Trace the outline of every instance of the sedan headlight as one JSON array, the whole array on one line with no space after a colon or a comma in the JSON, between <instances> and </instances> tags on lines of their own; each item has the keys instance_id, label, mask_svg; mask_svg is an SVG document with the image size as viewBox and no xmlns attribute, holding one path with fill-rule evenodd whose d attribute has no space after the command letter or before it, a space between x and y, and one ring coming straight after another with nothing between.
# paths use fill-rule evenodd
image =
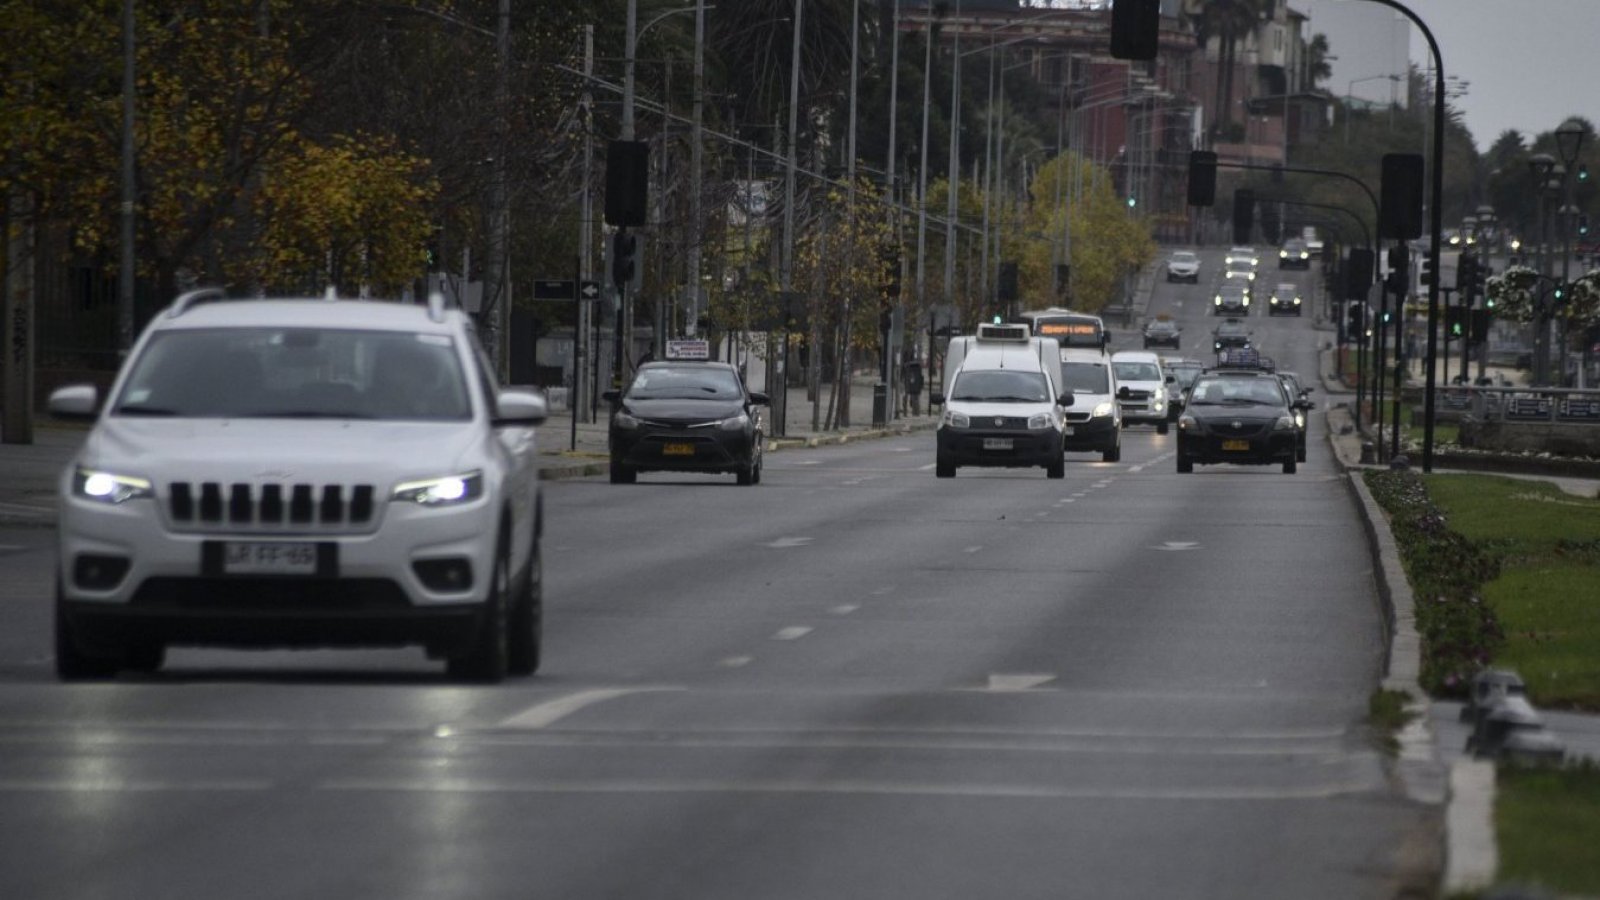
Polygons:
<instances>
[{"instance_id":1,"label":"sedan headlight","mask_svg":"<svg viewBox=\"0 0 1600 900\"><path fill-rule=\"evenodd\" d=\"M749 423L749 416L743 412L738 415L725 419L718 423L718 429L728 431L739 431L745 429Z\"/></svg>"},{"instance_id":2,"label":"sedan headlight","mask_svg":"<svg viewBox=\"0 0 1600 900\"><path fill-rule=\"evenodd\" d=\"M1095 418L1112 416L1114 407L1112 403L1108 401L1102 402L1095 406L1092 411L1091 416Z\"/></svg>"},{"instance_id":3,"label":"sedan headlight","mask_svg":"<svg viewBox=\"0 0 1600 900\"><path fill-rule=\"evenodd\" d=\"M1294 418L1297 429L1304 429L1305 425L1304 414L1296 410L1294 414Z\"/></svg>"},{"instance_id":4,"label":"sedan headlight","mask_svg":"<svg viewBox=\"0 0 1600 900\"><path fill-rule=\"evenodd\" d=\"M432 507L451 505L470 502L483 496L484 491L483 476L479 470L468 473L399 483L392 492L391 499L395 501L413 502L423 506Z\"/></svg>"},{"instance_id":5,"label":"sedan headlight","mask_svg":"<svg viewBox=\"0 0 1600 900\"><path fill-rule=\"evenodd\" d=\"M1052 428L1054 424L1054 420L1052 415L1048 413L1041 413L1031 416L1028 421L1027 426L1030 430L1043 430Z\"/></svg>"},{"instance_id":6,"label":"sedan headlight","mask_svg":"<svg viewBox=\"0 0 1600 900\"><path fill-rule=\"evenodd\" d=\"M1220 305L1222 301L1221 294L1215 296L1214 301L1214 305Z\"/></svg>"},{"instance_id":7,"label":"sedan headlight","mask_svg":"<svg viewBox=\"0 0 1600 900\"><path fill-rule=\"evenodd\" d=\"M75 496L113 505L120 504L129 500L154 497L151 482L143 478L81 467L75 470L72 489Z\"/></svg>"},{"instance_id":8,"label":"sedan headlight","mask_svg":"<svg viewBox=\"0 0 1600 900\"><path fill-rule=\"evenodd\" d=\"M1249 296L1243 298L1243 305L1247 307L1250 305L1251 299Z\"/></svg>"},{"instance_id":9,"label":"sedan headlight","mask_svg":"<svg viewBox=\"0 0 1600 900\"><path fill-rule=\"evenodd\" d=\"M1300 305L1302 301L1300 297L1295 297L1293 300L1294 305Z\"/></svg>"},{"instance_id":10,"label":"sedan headlight","mask_svg":"<svg viewBox=\"0 0 1600 900\"><path fill-rule=\"evenodd\" d=\"M970 424L970 420L967 414L948 409L944 412L943 425L949 427L959 429L964 429L968 428Z\"/></svg>"},{"instance_id":11,"label":"sedan headlight","mask_svg":"<svg viewBox=\"0 0 1600 900\"><path fill-rule=\"evenodd\" d=\"M1285 415L1277 418L1274 423L1273 431L1291 431L1296 429L1295 419L1291 416Z\"/></svg>"},{"instance_id":12,"label":"sedan headlight","mask_svg":"<svg viewBox=\"0 0 1600 900\"><path fill-rule=\"evenodd\" d=\"M637 418L625 412L617 412L613 419L613 424L618 428L624 430L633 430L638 428L640 424Z\"/></svg>"}]
</instances>

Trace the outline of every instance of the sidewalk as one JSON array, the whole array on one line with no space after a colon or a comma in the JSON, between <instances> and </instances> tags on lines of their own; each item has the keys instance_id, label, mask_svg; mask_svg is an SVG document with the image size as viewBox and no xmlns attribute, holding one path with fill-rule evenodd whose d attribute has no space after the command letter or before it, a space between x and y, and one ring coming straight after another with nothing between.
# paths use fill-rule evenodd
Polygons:
<instances>
[{"instance_id":1,"label":"sidewalk","mask_svg":"<svg viewBox=\"0 0 1600 900\"><path fill-rule=\"evenodd\" d=\"M0 471L6 474L0 482L0 527L50 527L54 526L57 479L80 446L88 430L82 426L58 424L42 414L35 421L33 444L0 444ZM872 428L872 380L857 379L852 383L851 426L829 431L811 430L812 407L804 387L788 389L787 435L779 439L769 435L766 451L842 443L935 428L939 417L925 414L892 420L886 428ZM589 422L581 414L575 428L569 411L556 408L538 432L539 464L542 479L551 480L603 475L608 471L608 404L600 403L598 422ZM828 386L824 386L822 397L825 414Z\"/></svg>"}]
</instances>

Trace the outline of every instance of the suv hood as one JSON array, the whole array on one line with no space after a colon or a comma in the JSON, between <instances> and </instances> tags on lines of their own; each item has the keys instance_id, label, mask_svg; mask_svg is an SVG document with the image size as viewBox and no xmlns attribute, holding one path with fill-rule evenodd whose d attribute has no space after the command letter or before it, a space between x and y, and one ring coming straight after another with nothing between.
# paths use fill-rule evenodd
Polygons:
<instances>
[{"instance_id":1,"label":"suv hood","mask_svg":"<svg viewBox=\"0 0 1600 900\"><path fill-rule=\"evenodd\" d=\"M1055 405L1045 402L996 402L962 401L951 400L947 404L948 408L958 411L972 417L1028 417L1053 410Z\"/></svg>"},{"instance_id":2,"label":"suv hood","mask_svg":"<svg viewBox=\"0 0 1600 900\"><path fill-rule=\"evenodd\" d=\"M77 458L84 465L110 468L160 480L174 478L195 481L309 477L315 479L382 481L450 474L482 465L474 456L477 429L463 427L463 423L379 422L340 420L229 419L156 419L103 417L91 432Z\"/></svg>"}]
</instances>

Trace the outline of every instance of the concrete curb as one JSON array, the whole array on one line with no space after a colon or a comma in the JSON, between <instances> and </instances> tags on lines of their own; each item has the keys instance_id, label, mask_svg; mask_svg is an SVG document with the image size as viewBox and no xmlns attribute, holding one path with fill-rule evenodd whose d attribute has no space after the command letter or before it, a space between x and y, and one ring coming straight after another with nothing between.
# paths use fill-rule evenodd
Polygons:
<instances>
[{"instance_id":1,"label":"concrete curb","mask_svg":"<svg viewBox=\"0 0 1600 900\"><path fill-rule=\"evenodd\" d=\"M1418 863L1427 867L1431 884L1445 883L1448 861L1481 854L1479 843L1452 827L1457 803L1484 803L1492 810L1492 771L1489 797L1459 794L1441 757L1429 713L1430 698L1420 684L1421 638L1416 628L1414 598L1386 515L1368 490L1361 473L1366 469L1349 456L1354 451L1358 460L1360 436L1340 435L1340 430L1352 420L1349 409L1342 405L1328 409L1325 416L1330 446L1345 471L1351 498L1360 514L1374 561L1374 575L1385 621L1388 625L1383 690L1403 692L1410 720L1396 736L1399 746L1394 772L1408 798L1416 802L1445 807L1445 828L1441 846L1429 847L1430 858Z\"/></svg>"}]
</instances>

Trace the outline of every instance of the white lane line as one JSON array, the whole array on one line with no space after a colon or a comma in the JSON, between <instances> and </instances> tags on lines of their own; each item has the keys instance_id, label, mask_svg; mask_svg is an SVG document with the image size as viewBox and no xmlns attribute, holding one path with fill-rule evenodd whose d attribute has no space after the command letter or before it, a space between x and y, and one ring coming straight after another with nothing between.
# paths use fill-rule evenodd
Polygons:
<instances>
[{"instance_id":1,"label":"white lane line","mask_svg":"<svg viewBox=\"0 0 1600 900\"><path fill-rule=\"evenodd\" d=\"M789 641L798 640L813 631L813 628L805 626L791 626L781 629L773 635L771 639L777 641Z\"/></svg>"},{"instance_id":2,"label":"white lane line","mask_svg":"<svg viewBox=\"0 0 1600 900\"><path fill-rule=\"evenodd\" d=\"M754 661L754 657L748 656L732 656L724 659L718 662L718 666L724 668L740 668L748 665Z\"/></svg>"},{"instance_id":3,"label":"white lane line","mask_svg":"<svg viewBox=\"0 0 1600 900\"><path fill-rule=\"evenodd\" d=\"M798 547L802 547L810 543L814 539L810 537L798 536L794 537L783 537L763 545L767 547L782 549Z\"/></svg>"},{"instance_id":4,"label":"white lane line","mask_svg":"<svg viewBox=\"0 0 1600 900\"><path fill-rule=\"evenodd\" d=\"M920 471L930 471L936 469L936 463L930 463L930 464L919 466L917 470Z\"/></svg>"},{"instance_id":5,"label":"white lane line","mask_svg":"<svg viewBox=\"0 0 1600 900\"><path fill-rule=\"evenodd\" d=\"M890 585L888 586L881 586L871 591L871 596L882 596L892 593L896 590L895 586Z\"/></svg>"},{"instance_id":6,"label":"white lane line","mask_svg":"<svg viewBox=\"0 0 1600 900\"><path fill-rule=\"evenodd\" d=\"M1195 549L1199 547L1199 542L1181 542L1167 541L1162 546L1153 548L1168 551L1185 551Z\"/></svg>"},{"instance_id":7,"label":"white lane line","mask_svg":"<svg viewBox=\"0 0 1600 900\"><path fill-rule=\"evenodd\" d=\"M911 452L916 448L908 447L893 447L895 448L890 448L892 452L902 453L907 452Z\"/></svg>"},{"instance_id":8,"label":"white lane line","mask_svg":"<svg viewBox=\"0 0 1600 900\"><path fill-rule=\"evenodd\" d=\"M833 615L842 616L849 615L858 610L861 606L854 604L845 604L833 607L830 611Z\"/></svg>"},{"instance_id":9,"label":"white lane line","mask_svg":"<svg viewBox=\"0 0 1600 900\"><path fill-rule=\"evenodd\" d=\"M975 545L964 548L963 552L969 554L978 553L984 549L982 545Z\"/></svg>"},{"instance_id":10,"label":"white lane line","mask_svg":"<svg viewBox=\"0 0 1600 900\"><path fill-rule=\"evenodd\" d=\"M1078 492L1071 495L1071 499L1078 499L1082 498L1086 496L1086 492Z\"/></svg>"},{"instance_id":11,"label":"white lane line","mask_svg":"<svg viewBox=\"0 0 1600 900\"><path fill-rule=\"evenodd\" d=\"M1149 788L1063 787L1011 784L955 784L947 782L901 783L861 780L806 781L802 780L615 780L511 781L499 779L431 778L425 780L348 778L332 780L316 785L317 790L352 792L491 794L504 793L539 794L655 794L714 793L737 794L817 794L972 797L1054 800L1269 801L1323 799L1373 790L1374 784L1358 780L1319 783L1297 788L1234 787L1171 789Z\"/></svg>"},{"instance_id":12,"label":"white lane line","mask_svg":"<svg viewBox=\"0 0 1600 900\"><path fill-rule=\"evenodd\" d=\"M682 687L666 686L655 686L638 688L593 689L579 692L531 706L499 722L496 728L537 729L546 727L586 707L630 694L686 690Z\"/></svg>"},{"instance_id":13,"label":"white lane line","mask_svg":"<svg viewBox=\"0 0 1600 900\"><path fill-rule=\"evenodd\" d=\"M819 460L801 460L794 464L799 465L806 466L813 465L819 465L821 461Z\"/></svg>"},{"instance_id":14,"label":"white lane line","mask_svg":"<svg viewBox=\"0 0 1600 900\"><path fill-rule=\"evenodd\" d=\"M224 792L261 791L273 789L274 783L268 780L186 779L181 781L139 780L112 778L70 778L60 779L41 778L37 779L0 779L0 793L135 793L176 792L189 793L213 791Z\"/></svg>"},{"instance_id":15,"label":"white lane line","mask_svg":"<svg viewBox=\"0 0 1600 900\"><path fill-rule=\"evenodd\" d=\"M1138 473L1149 467L1167 460L1171 459L1175 456L1175 452L1170 451L1161 454L1143 463L1134 466L1130 466L1128 470L1131 473Z\"/></svg>"},{"instance_id":16,"label":"white lane line","mask_svg":"<svg viewBox=\"0 0 1600 900\"><path fill-rule=\"evenodd\" d=\"M993 692L1017 692L1031 690L1056 679L1054 674L989 674L987 686L978 690Z\"/></svg>"}]
</instances>

